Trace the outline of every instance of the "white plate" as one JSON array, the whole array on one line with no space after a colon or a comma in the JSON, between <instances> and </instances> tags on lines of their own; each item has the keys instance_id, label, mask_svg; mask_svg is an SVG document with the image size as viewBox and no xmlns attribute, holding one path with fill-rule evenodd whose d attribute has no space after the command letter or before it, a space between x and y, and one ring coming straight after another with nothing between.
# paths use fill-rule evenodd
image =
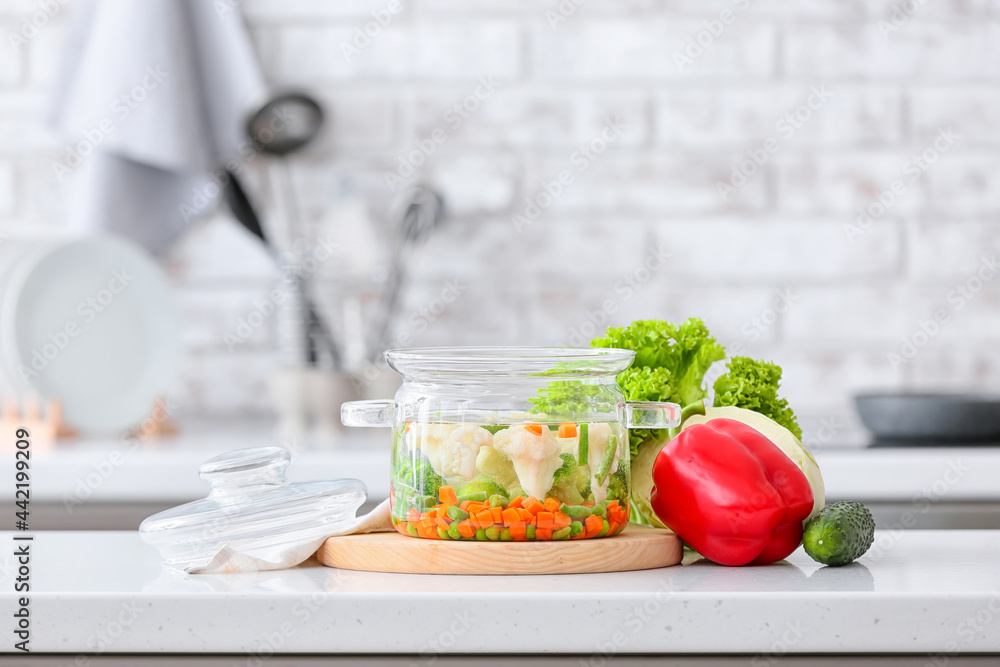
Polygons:
<instances>
[{"instance_id":1,"label":"white plate","mask_svg":"<svg viewBox=\"0 0 1000 667\"><path fill-rule=\"evenodd\" d=\"M155 261L130 243L110 237L100 237L35 245L18 261L5 290L0 329L6 360L6 374L15 373L14 384L20 383L17 365L30 369L29 384L40 396L61 400L65 422L84 433L118 434L150 416L155 398L163 396L170 387L178 356L178 339L176 315L166 277Z\"/></svg>"}]
</instances>

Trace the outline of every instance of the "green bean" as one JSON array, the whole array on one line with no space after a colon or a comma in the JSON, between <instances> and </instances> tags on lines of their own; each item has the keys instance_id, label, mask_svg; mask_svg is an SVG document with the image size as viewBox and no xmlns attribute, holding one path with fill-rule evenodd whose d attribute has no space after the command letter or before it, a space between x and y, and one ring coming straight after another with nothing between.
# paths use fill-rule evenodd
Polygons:
<instances>
[{"instance_id":1,"label":"green bean","mask_svg":"<svg viewBox=\"0 0 1000 667\"><path fill-rule=\"evenodd\" d=\"M573 519L584 519L592 514L590 508L582 505L568 505L564 503L560 506L560 511Z\"/></svg>"},{"instance_id":2,"label":"green bean","mask_svg":"<svg viewBox=\"0 0 1000 667\"><path fill-rule=\"evenodd\" d=\"M617 439L615 435L611 434L608 439L607 446L594 477L598 484L604 484L608 476L617 451Z\"/></svg>"},{"instance_id":3,"label":"green bean","mask_svg":"<svg viewBox=\"0 0 1000 667\"><path fill-rule=\"evenodd\" d=\"M486 492L483 491L479 492L456 496L459 503L466 501L477 502L487 502L487 496Z\"/></svg>"},{"instance_id":4,"label":"green bean","mask_svg":"<svg viewBox=\"0 0 1000 667\"><path fill-rule=\"evenodd\" d=\"M570 525L571 532L571 536L575 537L584 531L584 526L583 522L579 521L573 521Z\"/></svg>"},{"instance_id":5,"label":"green bean","mask_svg":"<svg viewBox=\"0 0 1000 667\"><path fill-rule=\"evenodd\" d=\"M589 424L584 422L580 424L579 429L578 463L579 466L588 465L589 449Z\"/></svg>"},{"instance_id":6,"label":"green bean","mask_svg":"<svg viewBox=\"0 0 1000 667\"><path fill-rule=\"evenodd\" d=\"M456 505L449 505L447 511L448 517L457 522L470 518L470 514Z\"/></svg>"},{"instance_id":7,"label":"green bean","mask_svg":"<svg viewBox=\"0 0 1000 667\"><path fill-rule=\"evenodd\" d=\"M603 521L603 527L601 531L595 537L602 537L606 535L610 529L610 525L606 517Z\"/></svg>"},{"instance_id":8,"label":"green bean","mask_svg":"<svg viewBox=\"0 0 1000 667\"><path fill-rule=\"evenodd\" d=\"M456 522L450 525L447 532L450 538L454 540L458 540L462 538L458 530L458 523Z\"/></svg>"},{"instance_id":9,"label":"green bean","mask_svg":"<svg viewBox=\"0 0 1000 667\"><path fill-rule=\"evenodd\" d=\"M500 494L496 494L489 497L488 502L491 507L506 507L509 502L508 498Z\"/></svg>"},{"instance_id":10,"label":"green bean","mask_svg":"<svg viewBox=\"0 0 1000 667\"><path fill-rule=\"evenodd\" d=\"M438 526L437 529L437 533L440 539L450 539L450 535L449 535L448 531Z\"/></svg>"},{"instance_id":11,"label":"green bean","mask_svg":"<svg viewBox=\"0 0 1000 667\"><path fill-rule=\"evenodd\" d=\"M552 535L552 540L561 540L568 539L571 534L571 526L567 526L563 528L553 532Z\"/></svg>"},{"instance_id":12,"label":"green bean","mask_svg":"<svg viewBox=\"0 0 1000 667\"><path fill-rule=\"evenodd\" d=\"M597 503L591 510L591 514L598 516L604 516L606 512L605 505L602 503Z\"/></svg>"},{"instance_id":13,"label":"green bean","mask_svg":"<svg viewBox=\"0 0 1000 667\"><path fill-rule=\"evenodd\" d=\"M418 537L418 532L414 526L410 523L407 523L406 526L407 527L407 531L411 536Z\"/></svg>"},{"instance_id":14,"label":"green bean","mask_svg":"<svg viewBox=\"0 0 1000 667\"><path fill-rule=\"evenodd\" d=\"M479 541L485 541L488 539L486 535L486 531L481 528L476 530L475 539Z\"/></svg>"}]
</instances>

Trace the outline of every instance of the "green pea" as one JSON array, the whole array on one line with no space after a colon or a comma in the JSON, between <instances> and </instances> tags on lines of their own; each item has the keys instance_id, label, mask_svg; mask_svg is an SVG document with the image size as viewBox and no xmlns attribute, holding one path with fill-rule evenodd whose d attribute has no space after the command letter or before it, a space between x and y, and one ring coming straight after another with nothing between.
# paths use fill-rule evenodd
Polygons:
<instances>
[{"instance_id":1,"label":"green pea","mask_svg":"<svg viewBox=\"0 0 1000 667\"><path fill-rule=\"evenodd\" d=\"M508 498L500 494L496 494L489 497L488 502L491 507L495 507L499 508L506 507L509 502Z\"/></svg>"},{"instance_id":2,"label":"green pea","mask_svg":"<svg viewBox=\"0 0 1000 667\"><path fill-rule=\"evenodd\" d=\"M571 536L576 536L580 534L584 531L584 526L583 522L578 521L574 521L570 524Z\"/></svg>"},{"instance_id":3,"label":"green pea","mask_svg":"<svg viewBox=\"0 0 1000 667\"><path fill-rule=\"evenodd\" d=\"M500 533L500 541L512 541L512 538L510 534L509 529L503 528Z\"/></svg>"},{"instance_id":4,"label":"green pea","mask_svg":"<svg viewBox=\"0 0 1000 667\"><path fill-rule=\"evenodd\" d=\"M407 528L407 531L411 536L418 537L418 532L414 526L410 523L406 524Z\"/></svg>"},{"instance_id":5,"label":"green pea","mask_svg":"<svg viewBox=\"0 0 1000 667\"><path fill-rule=\"evenodd\" d=\"M488 539L486 535L486 531L482 528L476 530L475 539L479 541L485 541Z\"/></svg>"},{"instance_id":6,"label":"green pea","mask_svg":"<svg viewBox=\"0 0 1000 667\"><path fill-rule=\"evenodd\" d=\"M485 530L485 534L488 540L493 541L499 541L501 533L499 528L495 526L491 526Z\"/></svg>"},{"instance_id":7,"label":"green pea","mask_svg":"<svg viewBox=\"0 0 1000 667\"><path fill-rule=\"evenodd\" d=\"M601 531L595 537L602 537L606 535L610 529L610 525L607 519L603 519L603 527Z\"/></svg>"},{"instance_id":8,"label":"green pea","mask_svg":"<svg viewBox=\"0 0 1000 667\"><path fill-rule=\"evenodd\" d=\"M536 530L536 526L532 525L528 525L526 528L526 539L531 540L535 539Z\"/></svg>"},{"instance_id":9,"label":"green pea","mask_svg":"<svg viewBox=\"0 0 1000 667\"><path fill-rule=\"evenodd\" d=\"M450 539L450 535L449 535L448 531L438 526L437 528L437 532L438 536L442 539Z\"/></svg>"},{"instance_id":10,"label":"green pea","mask_svg":"<svg viewBox=\"0 0 1000 667\"><path fill-rule=\"evenodd\" d=\"M552 540L561 540L568 539L571 534L571 526L566 526L566 527L553 532L552 535Z\"/></svg>"},{"instance_id":11,"label":"green pea","mask_svg":"<svg viewBox=\"0 0 1000 667\"><path fill-rule=\"evenodd\" d=\"M457 522L451 524L448 529L448 534L451 539L456 540L462 539L462 537L458 531L458 526Z\"/></svg>"}]
</instances>

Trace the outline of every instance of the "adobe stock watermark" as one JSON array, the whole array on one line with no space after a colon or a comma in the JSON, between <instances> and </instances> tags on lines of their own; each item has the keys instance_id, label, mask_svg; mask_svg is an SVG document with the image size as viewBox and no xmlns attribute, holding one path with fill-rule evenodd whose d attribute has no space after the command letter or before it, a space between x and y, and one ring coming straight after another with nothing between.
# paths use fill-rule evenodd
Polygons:
<instances>
[{"instance_id":1,"label":"adobe stock watermark","mask_svg":"<svg viewBox=\"0 0 1000 667\"><path fill-rule=\"evenodd\" d=\"M268 145L292 123L296 121L297 115L285 106L279 106L273 110L266 125L257 131L256 137L245 137L236 147L236 155L228 159L224 167L215 170L208 175L209 180L192 188L191 197L187 202L181 202L178 207L183 221L187 223L203 214L228 184L232 175L239 176L245 169L263 150Z\"/></svg>"},{"instance_id":2,"label":"adobe stock watermark","mask_svg":"<svg viewBox=\"0 0 1000 667\"><path fill-rule=\"evenodd\" d=\"M718 38L722 36L728 26L734 23L740 14L750 7L751 0L732 0L735 9L724 9L720 11L717 19L703 21L703 29L688 38L683 51L674 51L673 60L679 71L683 72L685 67L691 64L714 46Z\"/></svg>"},{"instance_id":3,"label":"adobe stock watermark","mask_svg":"<svg viewBox=\"0 0 1000 667\"><path fill-rule=\"evenodd\" d=\"M551 181L543 181L542 190L533 197L526 197L523 210L510 216L516 232L520 233L538 219L566 189L574 184L574 176L572 171L566 169L558 172ZM585 171L628 129L628 125L618 116L607 121L601 132L586 143L580 145L570 157L570 164L579 174Z\"/></svg>"},{"instance_id":4,"label":"adobe stock watermark","mask_svg":"<svg viewBox=\"0 0 1000 667\"><path fill-rule=\"evenodd\" d=\"M442 627L435 636L427 641L420 647L418 654L421 659L421 663L430 666L437 662L439 656L448 652L456 645L457 641L472 629L479 620L466 609L460 612L456 611L451 613L451 619L446 619L434 627ZM417 663L410 663L410 667L414 667Z\"/></svg>"},{"instance_id":5,"label":"adobe stock watermark","mask_svg":"<svg viewBox=\"0 0 1000 667\"><path fill-rule=\"evenodd\" d=\"M753 657L750 662L751 667L766 667L780 663L780 659L796 646L811 629L802 625L801 620L787 621L784 627L784 632L768 646L768 650Z\"/></svg>"},{"instance_id":6,"label":"adobe stock watermark","mask_svg":"<svg viewBox=\"0 0 1000 667\"><path fill-rule=\"evenodd\" d=\"M952 316L963 309L982 289L984 284L996 277L1000 269L996 254L991 257L982 256L977 267L970 276L947 293L946 300L950 308L938 308L928 319L919 319L915 330L901 339L901 345L887 353L887 360L891 368L896 371L916 357L920 350L927 346L951 320Z\"/></svg>"},{"instance_id":7,"label":"adobe stock watermark","mask_svg":"<svg viewBox=\"0 0 1000 667\"><path fill-rule=\"evenodd\" d=\"M812 118L814 113L820 110L833 95L824 85L810 87L810 92L803 103L781 117L775 124L775 131L780 135L780 139L773 136L767 137L760 146L747 149L744 157L732 165L729 181L716 181L716 190L722 201L727 202L730 196L746 185L769 161L771 157L781 150L783 141L787 141Z\"/></svg>"},{"instance_id":8,"label":"adobe stock watermark","mask_svg":"<svg viewBox=\"0 0 1000 667\"><path fill-rule=\"evenodd\" d=\"M448 128L436 127L422 139L415 139L411 149L397 156L397 165L395 171L385 171L383 177L388 188L394 192L436 153L439 147L448 141L451 132L458 130L496 91L502 85L491 75L479 77L477 86L473 92L447 107L441 116Z\"/></svg>"},{"instance_id":9,"label":"adobe stock watermark","mask_svg":"<svg viewBox=\"0 0 1000 667\"><path fill-rule=\"evenodd\" d=\"M593 653L587 659L579 658L579 667L604 667L627 646L634 637L638 635L663 612L669 602L676 594L676 589L671 576L660 579L651 595L628 611L622 619L622 624L614 630L606 640L597 642Z\"/></svg>"},{"instance_id":10,"label":"adobe stock watermark","mask_svg":"<svg viewBox=\"0 0 1000 667\"><path fill-rule=\"evenodd\" d=\"M942 652L928 654L929 660L924 667L945 667L949 664L951 659L959 654L963 648L972 642L986 630L1000 614L1000 592L993 589L990 593L990 600L972 615L965 618L956 626L955 630L958 640L947 641Z\"/></svg>"},{"instance_id":11,"label":"adobe stock watermark","mask_svg":"<svg viewBox=\"0 0 1000 667\"><path fill-rule=\"evenodd\" d=\"M911 500L912 510L907 510L900 515L900 519L887 526L876 531L875 538L872 546L865 556L866 559L875 560L880 559L895 546L906 530L914 528L917 523L917 515L927 514L933 505L939 502L963 479L970 468L961 462L960 458L948 462L947 467L940 476L930 484L925 486Z\"/></svg>"},{"instance_id":12,"label":"adobe stock watermark","mask_svg":"<svg viewBox=\"0 0 1000 667\"><path fill-rule=\"evenodd\" d=\"M15 369L22 381L27 382L45 372L53 361L93 322L103 313L110 308L119 297L135 280L135 276L125 267L108 272L110 277L105 286L93 294L78 302L75 312L79 319L72 318L49 332L44 341L34 341L28 364L19 363Z\"/></svg>"},{"instance_id":13,"label":"adobe stock watermark","mask_svg":"<svg viewBox=\"0 0 1000 667\"><path fill-rule=\"evenodd\" d=\"M877 194L875 200L864 206L858 207L858 215L855 224L844 224L844 231L847 239L853 243L862 236L874 225L875 221L883 217L907 191L907 182L915 183L926 173L942 154L949 150L961 136L948 127L947 129L938 129L938 135L932 144L919 153L913 155L902 164L902 177L894 180L888 188Z\"/></svg>"},{"instance_id":14,"label":"adobe stock watermark","mask_svg":"<svg viewBox=\"0 0 1000 667\"><path fill-rule=\"evenodd\" d=\"M36 4L37 10L22 16L20 25L16 31L9 31L7 35L8 42L12 50L16 53L31 40L47 27L52 20L61 12L62 8L69 4L69 0L38 0Z\"/></svg>"},{"instance_id":15,"label":"adobe stock watermark","mask_svg":"<svg viewBox=\"0 0 1000 667\"><path fill-rule=\"evenodd\" d=\"M128 119L132 114L162 83L171 74L157 66L148 66L145 71L145 75L138 84L113 100L110 106L110 115L103 118L93 127L83 131L84 138L71 145L66 145L62 160L53 161L52 167L60 184L64 178L80 166L85 158L94 152L116 129L120 123Z\"/></svg>"},{"instance_id":16,"label":"adobe stock watermark","mask_svg":"<svg viewBox=\"0 0 1000 667\"><path fill-rule=\"evenodd\" d=\"M67 514L73 515L74 508L81 505L92 497L94 493L104 485L127 460L128 455L155 436L160 430L161 425L171 418L178 408L176 404L168 399L155 401L151 415L139 424L123 433L120 439L120 446L92 466L93 470L77 480L73 489L63 493L61 499Z\"/></svg>"},{"instance_id":17,"label":"adobe stock watermark","mask_svg":"<svg viewBox=\"0 0 1000 667\"><path fill-rule=\"evenodd\" d=\"M447 279L437 297L424 304L406 318L404 326L387 346L387 350L399 349L409 345L415 333L423 333L440 317L468 290L468 283L456 277ZM375 363L367 358L362 368L350 379L357 392L379 379L388 368L384 356L380 355Z\"/></svg>"},{"instance_id":18,"label":"adobe stock watermark","mask_svg":"<svg viewBox=\"0 0 1000 667\"><path fill-rule=\"evenodd\" d=\"M800 295L793 292L791 288L777 289L768 306L757 315L750 318L742 325L740 331L743 336L753 342L757 341L778 322L781 316L789 311L800 299ZM735 340L725 347L730 357L744 354L745 346L743 340Z\"/></svg>"},{"instance_id":19,"label":"adobe stock watermark","mask_svg":"<svg viewBox=\"0 0 1000 667\"><path fill-rule=\"evenodd\" d=\"M350 41L341 41L340 48L346 62L349 63L367 49L392 22L397 15L401 13L403 8L401 0L389 0L385 7L371 13L372 20L368 21L362 26L355 27Z\"/></svg>"},{"instance_id":20,"label":"adobe stock watermark","mask_svg":"<svg viewBox=\"0 0 1000 667\"><path fill-rule=\"evenodd\" d=\"M877 26L884 39L888 40L890 34L898 31L920 12L928 0L906 0L902 2L898 2L892 6L892 10L887 20L881 19L877 21Z\"/></svg>"},{"instance_id":21,"label":"adobe stock watermark","mask_svg":"<svg viewBox=\"0 0 1000 667\"><path fill-rule=\"evenodd\" d=\"M617 312L621 305L628 302L650 281L654 274L665 266L668 259L672 256L663 244L657 247L650 248L643 263L617 281L613 289L616 296L604 300L598 309L584 312L586 319L577 326L570 326L568 337L570 344L577 347L589 347L589 341L597 335L607 324L613 314Z\"/></svg>"},{"instance_id":22,"label":"adobe stock watermark","mask_svg":"<svg viewBox=\"0 0 1000 667\"><path fill-rule=\"evenodd\" d=\"M548 9L543 13L551 29L556 30L559 25L567 20L574 15L578 8L586 2L586 0L560 0L555 9Z\"/></svg>"},{"instance_id":23,"label":"adobe stock watermark","mask_svg":"<svg viewBox=\"0 0 1000 667\"><path fill-rule=\"evenodd\" d=\"M316 273L324 262L334 256L334 252L339 246L328 235L303 256L286 259L283 265L283 277L284 287L271 290L262 298L254 300L252 309L246 315L239 318L234 329L223 334L223 340L229 352L234 352L236 348L244 343L279 310L280 306L297 292L299 282Z\"/></svg>"}]
</instances>

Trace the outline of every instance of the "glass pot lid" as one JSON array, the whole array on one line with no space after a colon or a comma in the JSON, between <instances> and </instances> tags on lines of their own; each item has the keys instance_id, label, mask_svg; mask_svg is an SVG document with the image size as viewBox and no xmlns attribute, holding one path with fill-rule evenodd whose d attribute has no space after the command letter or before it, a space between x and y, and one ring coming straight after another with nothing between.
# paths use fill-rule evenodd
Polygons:
<instances>
[{"instance_id":1,"label":"glass pot lid","mask_svg":"<svg viewBox=\"0 0 1000 667\"><path fill-rule=\"evenodd\" d=\"M630 366L635 356L635 351L612 348L488 347L442 347L390 350L384 353L389 366L407 379L439 375L460 375L524 377L543 376L551 378L615 376Z\"/></svg>"},{"instance_id":2,"label":"glass pot lid","mask_svg":"<svg viewBox=\"0 0 1000 667\"><path fill-rule=\"evenodd\" d=\"M248 554L258 550L272 550L284 544L296 544L326 536L353 521L357 510L367 499L367 489L361 481L354 479L288 483L284 473L290 461L290 453L282 447L264 447L231 451L206 461L199 469L200 476L211 484L211 490L207 498L175 507L149 517L138 528L143 538L159 550L167 564L179 567L188 567L210 560L224 545Z\"/></svg>"}]
</instances>

